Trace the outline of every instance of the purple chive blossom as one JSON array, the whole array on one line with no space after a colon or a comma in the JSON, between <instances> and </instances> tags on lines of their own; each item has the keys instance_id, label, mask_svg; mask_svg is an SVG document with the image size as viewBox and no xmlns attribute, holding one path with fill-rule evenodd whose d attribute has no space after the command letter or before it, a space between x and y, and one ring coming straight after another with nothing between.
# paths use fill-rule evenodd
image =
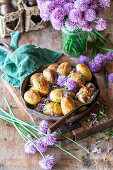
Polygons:
<instances>
[{"instance_id":1,"label":"purple chive blossom","mask_svg":"<svg viewBox=\"0 0 113 170\"><path fill-rule=\"evenodd\" d=\"M106 60L111 61L113 61L113 53L112 52L108 52L106 55Z\"/></svg>"},{"instance_id":2,"label":"purple chive blossom","mask_svg":"<svg viewBox=\"0 0 113 170\"><path fill-rule=\"evenodd\" d=\"M95 73L96 72L100 71L101 69L100 65L97 64L99 63L97 63L93 60L92 59L90 66L91 71Z\"/></svg>"},{"instance_id":3,"label":"purple chive blossom","mask_svg":"<svg viewBox=\"0 0 113 170\"><path fill-rule=\"evenodd\" d=\"M93 23L91 22L86 22L86 24L81 26L81 29L84 31L92 31L93 29Z\"/></svg>"},{"instance_id":4,"label":"purple chive blossom","mask_svg":"<svg viewBox=\"0 0 113 170\"><path fill-rule=\"evenodd\" d=\"M102 31L105 30L107 26L106 21L102 18L101 17L98 21L97 26L96 24L96 28L98 31Z\"/></svg>"},{"instance_id":5,"label":"purple chive blossom","mask_svg":"<svg viewBox=\"0 0 113 170\"><path fill-rule=\"evenodd\" d=\"M87 0L76 0L74 4L74 7L79 10L82 11L86 11L88 7L88 5Z\"/></svg>"},{"instance_id":6,"label":"purple chive blossom","mask_svg":"<svg viewBox=\"0 0 113 170\"><path fill-rule=\"evenodd\" d=\"M90 21L88 22L95 20L96 18L96 14L95 10L91 9L87 9L85 13L85 20Z\"/></svg>"},{"instance_id":7,"label":"purple chive blossom","mask_svg":"<svg viewBox=\"0 0 113 170\"><path fill-rule=\"evenodd\" d=\"M80 22L78 21L82 19L82 15L81 11L80 11L76 9L72 9L69 14L69 19L73 22Z\"/></svg>"},{"instance_id":8,"label":"purple chive blossom","mask_svg":"<svg viewBox=\"0 0 113 170\"><path fill-rule=\"evenodd\" d=\"M68 18L65 23L66 28L70 31L74 31L73 30L78 28L78 27L77 23L73 22Z\"/></svg>"},{"instance_id":9,"label":"purple chive blossom","mask_svg":"<svg viewBox=\"0 0 113 170\"><path fill-rule=\"evenodd\" d=\"M46 156L41 160L39 162L40 167L47 170L51 170L53 167L55 163L54 157L52 156L46 155L48 156Z\"/></svg>"},{"instance_id":10,"label":"purple chive blossom","mask_svg":"<svg viewBox=\"0 0 113 170\"><path fill-rule=\"evenodd\" d=\"M64 87L66 82L67 82L67 77L66 77L63 75L59 75L58 79L57 80L57 85L61 86L59 87Z\"/></svg>"},{"instance_id":11,"label":"purple chive blossom","mask_svg":"<svg viewBox=\"0 0 113 170\"><path fill-rule=\"evenodd\" d=\"M97 65L100 65L101 69L104 65L105 67L106 62L106 58L105 55L101 54L97 54L97 55L94 59L95 62L99 64Z\"/></svg>"},{"instance_id":12,"label":"purple chive blossom","mask_svg":"<svg viewBox=\"0 0 113 170\"><path fill-rule=\"evenodd\" d=\"M55 29L60 30L63 26L63 19L66 14L65 10L61 8L56 8L56 9L52 11L50 18L52 24Z\"/></svg>"},{"instance_id":13,"label":"purple chive blossom","mask_svg":"<svg viewBox=\"0 0 113 170\"><path fill-rule=\"evenodd\" d=\"M81 64L86 64L84 65L89 66L89 59L85 56L81 55L78 59L78 63Z\"/></svg>"},{"instance_id":14,"label":"purple chive blossom","mask_svg":"<svg viewBox=\"0 0 113 170\"><path fill-rule=\"evenodd\" d=\"M68 4L64 4L64 6L63 6L66 13L66 14L70 14L68 13L74 8L74 4L72 3L66 3Z\"/></svg>"},{"instance_id":15,"label":"purple chive blossom","mask_svg":"<svg viewBox=\"0 0 113 170\"><path fill-rule=\"evenodd\" d=\"M113 73L111 73L108 77L109 81L113 83Z\"/></svg>"},{"instance_id":16,"label":"purple chive blossom","mask_svg":"<svg viewBox=\"0 0 113 170\"><path fill-rule=\"evenodd\" d=\"M37 148L29 141L25 144L24 148L26 153L33 154L37 152Z\"/></svg>"},{"instance_id":17,"label":"purple chive blossom","mask_svg":"<svg viewBox=\"0 0 113 170\"><path fill-rule=\"evenodd\" d=\"M48 134L48 135L42 138L43 143L48 146L53 146L55 144L56 140L56 132L51 133L53 134Z\"/></svg>"},{"instance_id":18,"label":"purple chive blossom","mask_svg":"<svg viewBox=\"0 0 113 170\"><path fill-rule=\"evenodd\" d=\"M47 147L45 143L42 143L44 142L40 139L42 138L39 139L34 141L34 142L42 153L46 151L47 149ZM37 149L37 151L38 151L38 150Z\"/></svg>"},{"instance_id":19,"label":"purple chive blossom","mask_svg":"<svg viewBox=\"0 0 113 170\"><path fill-rule=\"evenodd\" d=\"M105 9L109 7L110 5L110 0L98 0L99 3L101 7L105 8Z\"/></svg>"},{"instance_id":20,"label":"purple chive blossom","mask_svg":"<svg viewBox=\"0 0 113 170\"><path fill-rule=\"evenodd\" d=\"M96 154L100 155L102 151L101 152L101 148L97 147L95 147L92 151L92 153L98 153Z\"/></svg>"},{"instance_id":21,"label":"purple chive blossom","mask_svg":"<svg viewBox=\"0 0 113 170\"><path fill-rule=\"evenodd\" d=\"M42 132L39 132L39 133L43 132L44 133L46 134L49 127L49 123L47 121L43 120L39 123L39 125L38 129Z\"/></svg>"},{"instance_id":22,"label":"purple chive blossom","mask_svg":"<svg viewBox=\"0 0 113 170\"><path fill-rule=\"evenodd\" d=\"M71 79L67 79L67 80L66 84L65 84L68 89L68 90L75 91L76 91L77 87L77 85L76 81Z\"/></svg>"}]
</instances>

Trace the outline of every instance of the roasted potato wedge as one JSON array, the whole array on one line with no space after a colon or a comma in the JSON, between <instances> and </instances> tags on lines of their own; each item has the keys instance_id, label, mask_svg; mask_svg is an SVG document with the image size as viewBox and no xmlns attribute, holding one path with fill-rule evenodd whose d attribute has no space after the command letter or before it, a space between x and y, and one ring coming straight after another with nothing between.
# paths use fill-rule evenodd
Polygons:
<instances>
[{"instance_id":1,"label":"roasted potato wedge","mask_svg":"<svg viewBox=\"0 0 113 170\"><path fill-rule=\"evenodd\" d=\"M65 62L61 64L60 64L57 69L57 72L60 74L64 74L62 75L68 76L72 68L71 69L71 64L69 62Z\"/></svg>"},{"instance_id":2,"label":"roasted potato wedge","mask_svg":"<svg viewBox=\"0 0 113 170\"><path fill-rule=\"evenodd\" d=\"M45 96L50 92L50 88L49 84L45 78L41 77L39 80L35 79L33 79L33 87L42 95L40 96Z\"/></svg>"},{"instance_id":3,"label":"roasted potato wedge","mask_svg":"<svg viewBox=\"0 0 113 170\"><path fill-rule=\"evenodd\" d=\"M90 88L86 87L82 87L82 89L81 87L78 93L78 99L80 102L85 104L86 103L89 101L92 95L92 92Z\"/></svg>"},{"instance_id":4,"label":"roasted potato wedge","mask_svg":"<svg viewBox=\"0 0 113 170\"><path fill-rule=\"evenodd\" d=\"M56 103L53 102L49 103L44 106L43 113L48 115L52 115L61 116L63 115L61 108L61 104L60 103Z\"/></svg>"},{"instance_id":5,"label":"roasted potato wedge","mask_svg":"<svg viewBox=\"0 0 113 170\"><path fill-rule=\"evenodd\" d=\"M91 81L92 79L92 74L89 68L84 64L77 64L76 67L76 71L82 74L87 82Z\"/></svg>"},{"instance_id":6,"label":"roasted potato wedge","mask_svg":"<svg viewBox=\"0 0 113 170\"><path fill-rule=\"evenodd\" d=\"M51 84L56 84L57 83L58 73L56 71L48 69L44 69L43 71L43 75L44 77L47 81L53 83Z\"/></svg>"},{"instance_id":7,"label":"roasted potato wedge","mask_svg":"<svg viewBox=\"0 0 113 170\"><path fill-rule=\"evenodd\" d=\"M39 93L33 90L30 90L26 91L24 95L24 99L27 103L31 105L35 105L39 103L41 101L41 97Z\"/></svg>"},{"instance_id":8,"label":"roasted potato wedge","mask_svg":"<svg viewBox=\"0 0 113 170\"><path fill-rule=\"evenodd\" d=\"M66 96L62 98L61 101L61 108L64 115L65 115L71 111L71 110L75 108L75 103L73 99L69 96Z\"/></svg>"},{"instance_id":9,"label":"roasted potato wedge","mask_svg":"<svg viewBox=\"0 0 113 170\"><path fill-rule=\"evenodd\" d=\"M78 89L79 87L80 89L80 87L85 85L85 79L83 75L79 73L72 73L70 74L69 74L68 78L69 78L76 81Z\"/></svg>"},{"instance_id":10,"label":"roasted potato wedge","mask_svg":"<svg viewBox=\"0 0 113 170\"><path fill-rule=\"evenodd\" d=\"M59 65L55 63L50 65L46 68L49 69L57 71L58 66Z\"/></svg>"},{"instance_id":11,"label":"roasted potato wedge","mask_svg":"<svg viewBox=\"0 0 113 170\"><path fill-rule=\"evenodd\" d=\"M73 98L75 97L75 93L66 89L56 89L52 91L51 91L50 95L50 99L54 102L62 103L61 102L61 98L65 96L69 96Z\"/></svg>"},{"instance_id":12,"label":"roasted potato wedge","mask_svg":"<svg viewBox=\"0 0 113 170\"><path fill-rule=\"evenodd\" d=\"M30 78L30 84L33 84L33 81L34 79L39 80L42 76L43 78L43 74L41 73L37 73L33 74Z\"/></svg>"}]
</instances>

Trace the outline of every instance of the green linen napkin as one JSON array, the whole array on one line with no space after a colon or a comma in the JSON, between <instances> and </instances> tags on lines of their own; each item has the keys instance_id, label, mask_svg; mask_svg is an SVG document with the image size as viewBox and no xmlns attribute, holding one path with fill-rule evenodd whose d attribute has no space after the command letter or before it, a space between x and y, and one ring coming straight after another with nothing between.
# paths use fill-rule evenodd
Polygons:
<instances>
[{"instance_id":1,"label":"green linen napkin","mask_svg":"<svg viewBox=\"0 0 113 170\"><path fill-rule=\"evenodd\" d=\"M11 45L15 50L13 54L8 54L2 50L0 50L0 70L4 72L5 73L2 77L2 78L14 87L19 87L26 76L27 76L33 72L40 68L40 66L53 63L57 61L63 54L62 52L55 52L45 48L36 47L36 46L30 44L24 45L18 48L18 42L20 38L21 37L20 32L16 31L11 34Z\"/></svg>"}]
</instances>

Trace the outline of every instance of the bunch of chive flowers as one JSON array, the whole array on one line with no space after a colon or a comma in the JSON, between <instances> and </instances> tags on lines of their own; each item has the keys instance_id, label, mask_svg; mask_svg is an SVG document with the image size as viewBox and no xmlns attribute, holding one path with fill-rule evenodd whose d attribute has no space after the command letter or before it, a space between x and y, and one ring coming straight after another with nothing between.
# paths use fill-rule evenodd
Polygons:
<instances>
[{"instance_id":1,"label":"bunch of chive flowers","mask_svg":"<svg viewBox=\"0 0 113 170\"><path fill-rule=\"evenodd\" d=\"M55 132L51 133L49 129L49 125L47 121L44 120L39 123L39 125L27 122L17 118L14 114L6 98L5 100L9 109L9 113L7 112L2 108L0 108L0 119L7 121L12 124L13 124L16 129L21 136L26 142L25 146L24 147L26 153L30 154L34 154L37 152L41 154L42 158L39 162L40 167L44 169L48 170L52 169L55 164L55 160L53 155L45 155L46 150L51 146L53 146L53 145L65 152L69 155L81 162L83 162L78 158L76 157L70 152L66 150L57 143L57 137L58 135L63 137L68 140L74 143L86 151L87 153L92 155L92 153L87 149L68 137L57 132Z\"/></svg>"},{"instance_id":2,"label":"bunch of chive flowers","mask_svg":"<svg viewBox=\"0 0 113 170\"><path fill-rule=\"evenodd\" d=\"M106 10L110 5L110 0L37 0L38 7L40 10L40 15L43 20L46 21L50 20L52 24L52 25L55 29L60 30L64 27L63 26L67 27L68 30L72 31L79 28L80 29L82 29L82 31L92 31L93 28L97 29L99 31L106 29L106 22L103 17L102 19L102 14L103 10Z\"/></svg>"},{"instance_id":3,"label":"bunch of chive flowers","mask_svg":"<svg viewBox=\"0 0 113 170\"><path fill-rule=\"evenodd\" d=\"M113 61L113 52L109 52L105 55L101 54L97 54L93 60L92 58L91 62L88 58L88 57L81 55L78 59L78 63L80 64L84 64L88 66L92 71L93 72L95 73L100 71L102 68L103 70L103 68L107 63L109 61ZM108 78L113 84L113 73L111 73L108 77Z\"/></svg>"}]
</instances>

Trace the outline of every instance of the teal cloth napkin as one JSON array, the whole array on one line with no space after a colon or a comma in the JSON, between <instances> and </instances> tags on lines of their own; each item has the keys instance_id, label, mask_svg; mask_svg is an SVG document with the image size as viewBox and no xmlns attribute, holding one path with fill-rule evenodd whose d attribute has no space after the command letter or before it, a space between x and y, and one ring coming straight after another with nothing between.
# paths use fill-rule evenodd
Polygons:
<instances>
[{"instance_id":1,"label":"teal cloth napkin","mask_svg":"<svg viewBox=\"0 0 113 170\"><path fill-rule=\"evenodd\" d=\"M14 87L19 87L26 76L27 76L38 69L43 65L50 64L55 62L64 54L61 52L55 52L45 48L36 47L36 46L30 44L24 45L18 48L18 44L20 37L21 37L20 32L16 31L11 34L11 45L15 50L13 54L7 54L9 53L2 51L4 50L0 50L0 70L5 73L2 77L2 78Z\"/></svg>"}]
</instances>

